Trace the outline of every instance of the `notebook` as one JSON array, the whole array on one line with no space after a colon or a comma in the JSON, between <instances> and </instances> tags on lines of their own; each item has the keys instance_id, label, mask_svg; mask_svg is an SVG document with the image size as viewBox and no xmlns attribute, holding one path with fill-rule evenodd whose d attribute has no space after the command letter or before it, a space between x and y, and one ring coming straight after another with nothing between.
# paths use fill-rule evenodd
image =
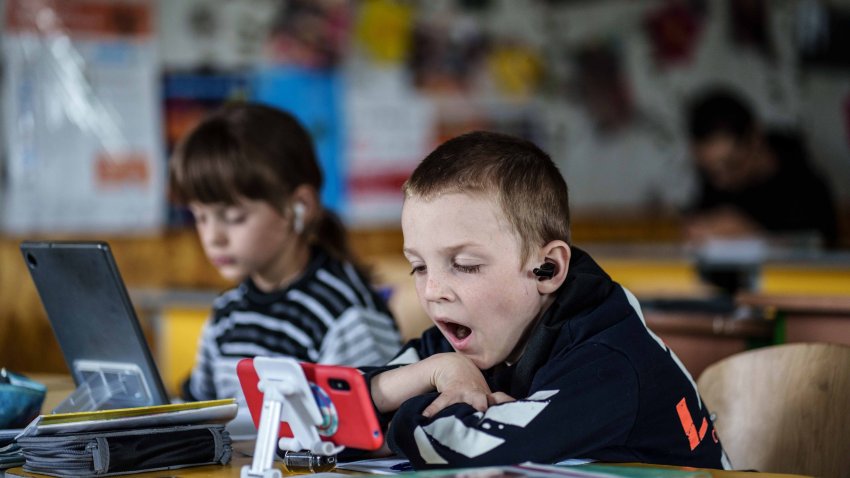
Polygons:
<instances>
[{"instance_id":1,"label":"notebook","mask_svg":"<svg viewBox=\"0 0 850 478\"><path fill-rule=\"evenodd\" d=\"M169 404L168 397L108 244L101 242L38 242L28 241L22 243L20 248L68 366L78 387L75 397L82 401L92 398L99 401L95 409L123 408ZM79 393L85 388L89 393ZM91 387L81 387L84 383Z\"/></svg>"},{"instance_id":2,"label":"notebook","mask_svg":"<svg viewBox=\"0 0 850 478\"><path fill-rule=\"evenodd\" d=\"M51 414L41 415L31 422L18 437L62 435L69 435L82 433L154 428L203 424L226 424L236 416L238 407L234 398L205 401L191 402L152 406L85 412Z\"/></svg>"}]
</instances>

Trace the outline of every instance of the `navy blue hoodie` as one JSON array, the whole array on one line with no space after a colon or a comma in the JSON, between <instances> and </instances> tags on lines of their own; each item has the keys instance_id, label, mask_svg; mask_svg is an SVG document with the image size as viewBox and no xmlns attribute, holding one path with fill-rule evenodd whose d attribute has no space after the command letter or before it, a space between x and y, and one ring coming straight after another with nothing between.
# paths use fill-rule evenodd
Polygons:
<instances>
[{"instance_id":1,"label":"navy blue hoodie","mask_svg":"<svg viewBox=\"0 0 850 478\"><path fill-rule=\"evenodd\" d=\"M585 252L574 247L567 278L557 294L556 299L535 327L520 360L511 366L498 366L483 372L492 390L506 392L518 401L492 406L483 414L465 403L453 404L428 419L421 412L438 396L436 392L408 399L395 413L384 416L393 420L387 435L390 448L409 459L416 469L500 465L525 462L554 463L571 458L584 458L607 462L638 462L728 469L728 463L694 381L673 352L646 327L636 298L609 277ZM423 333L421 338L410 341L390 364L411 363L437 353L454 351L435 326ZM368 379L387 368L371 371Z\"/></svg>"}]
</instances>

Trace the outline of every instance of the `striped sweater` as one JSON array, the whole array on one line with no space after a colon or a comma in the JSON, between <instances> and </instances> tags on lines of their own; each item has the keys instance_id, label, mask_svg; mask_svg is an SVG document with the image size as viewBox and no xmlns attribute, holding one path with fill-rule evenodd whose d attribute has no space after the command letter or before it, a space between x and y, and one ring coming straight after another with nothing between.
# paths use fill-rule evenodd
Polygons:
<instances>
[{"instance_id":1,"label":"striped sweater","mask_svg":"<svg viewBox=\"0 0 850 478\"><path fill-rule=\"evenodd\" d=\"M203 328L193 371L183 388L184 399L203 400L232 397L243 400L235 366L242 358L258 356L289 356L301 361L357 366L382 365L399 350L400 340L396 325L382 298L370 288L363 276L349 263L336 260L317 248L304 274L287 288L269 293L263 292L249 279L221 295L214 301L212 315Z\"/></svg>"}]
</instances>

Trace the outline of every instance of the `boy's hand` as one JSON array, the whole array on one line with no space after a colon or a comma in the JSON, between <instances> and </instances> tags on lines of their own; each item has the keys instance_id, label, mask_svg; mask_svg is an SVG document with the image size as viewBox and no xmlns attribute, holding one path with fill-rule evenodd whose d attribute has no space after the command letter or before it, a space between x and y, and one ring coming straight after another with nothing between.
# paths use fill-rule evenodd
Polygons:
<instances>
[{"instance_id":1,"label":"boy's hand","mask_svg":"<svg viewBox=\"0 0 850 478\"><path fill-rule=\"evenodd\" d=\"M488 398L488 403L490 406L510 402L516 401L516 399L509 395L503 392L493 392Z\"/></svg>"},{"instance_id":2,"label":"boy's hand","mask_svg":"<svg viewBox=\"0 0 850 478\"><path fill-rule=\"evenodd\" d=\"M460 354L454 353L447 353L429 357L435 360L431 381L432 385L440 394L423 412L423 416L430 417L451 405L457 403L466 403L479 411L484 411L491 405L514 400L509 396L501 392L492 393L481 372L472 361Z\"/></svg>"},{"instance_id":3,"label":"boy's hand","mask_svg":"<svg viewBox=\"0 0 850 478\"><path fill-rule=\"evenodd\" d=\"M515 400L502 392L492 393L479 369L467 358L460 354L451 352L433 355L418 362L379 374L372 378L371 387L372 398L378 410L383 413L397 410L403 402L415 396L436 390L441 393L423 413L430 417L449 405L460 402L468 403L479 411L485 411L488 406Z\"/></svg>"}]
</instances>

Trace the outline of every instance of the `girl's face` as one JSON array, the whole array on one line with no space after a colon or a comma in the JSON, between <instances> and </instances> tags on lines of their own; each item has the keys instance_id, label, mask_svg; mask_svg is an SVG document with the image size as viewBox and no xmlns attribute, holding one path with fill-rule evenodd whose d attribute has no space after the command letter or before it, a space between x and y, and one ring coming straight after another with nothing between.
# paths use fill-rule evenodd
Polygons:
<instances>
[{"instance_id":1,"label":"girl's face","mask_svg":"<svg viewBox=\"0 0 850 478\"><path fill-rule=\"evenodd\" d=\"M402 213L402 226L404 237L404 253L411 265L419 300L424 310L457 352L467 356L481 369L487 369L503 362L516 360L521 352L528 330L544 308L545 298L538 292L536 279L531 273L532 263L521 263L521 244L496 201L490 198L458 193L448 193L429 200L413 197L406 198Z\"/></svg>"},{"instance_id":2,"label":"girl's face","mask_svg":"<svg viewBox=\"0 0 850 478\"><path fill-rule=\"evenodd\" d=\"M299 252L306 250L299 235L294 232L291 209L282 213L266 202L240 198L236 204L191 202L189 208L195 218L196 229L206 255L222 276L229 280L238 281L251 277L262 290L273 290L291 275L293 265L303 266L307 258L298 258Z\"/></svg>"}]
</instances>

